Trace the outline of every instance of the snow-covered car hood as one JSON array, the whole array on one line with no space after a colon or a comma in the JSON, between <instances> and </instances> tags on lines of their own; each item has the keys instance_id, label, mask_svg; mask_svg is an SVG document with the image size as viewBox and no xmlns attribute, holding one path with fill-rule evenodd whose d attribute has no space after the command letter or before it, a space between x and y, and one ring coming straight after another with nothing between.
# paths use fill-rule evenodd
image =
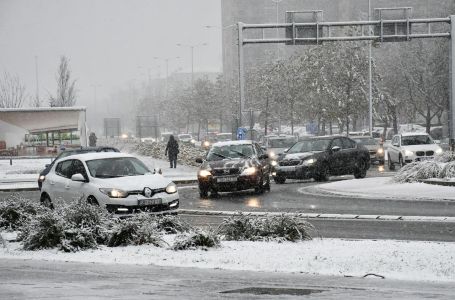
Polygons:
<instances>
[{"instance_id":1,"label":"snow-covered car hood","mask_svg":"<svg viewBox=\"0 0 455 300\"><path fill-rule=\"evenodd\" d=\"M90 180L101 188L115 188L127 191L140 190L144 189L146 187L153 189L165 188L172 181L158 174L149 174L151 175L129 176L113 178L91 178Z\"/></svg>"},{"instance_id":2,"label":"snow-covered car hood","mask_svg":"<svg viewBox=\"0 0 455 300\"><path fill-rule=\"evenodd\" d=\"M306 158L310 157L317 153L321 153L319 152L305 152L303 153L299 153L285 154L282 158L282 160L302 160Z\"/></svg>"},{"instance_id":3,"label":"snow-covered car hood","mask_svg":"<svg viewBox=\"0 0 455 300\"><path fill-rule=\"evenodd\" d=\"M201 167L201 169L206 169L209 165L211 169L215 169L236 168L244 168L259 164L255 158L250 158L252 159L228 159L217 161L206 161Z\"/></svg>"},{"instance_id":4,"label":"snow-covered car hood","mask_svg":"<svg viewBox=\"0 0 455 300\"><path fill-rule=\"evenodd\" d=\"M402 146L401 149L405 150L414 151L412 152L419 151L427 151L431 150L435 151L442 148L439 145L435 144L425 144L421 145L412 145Z\"/></svg>"}]
</instances>

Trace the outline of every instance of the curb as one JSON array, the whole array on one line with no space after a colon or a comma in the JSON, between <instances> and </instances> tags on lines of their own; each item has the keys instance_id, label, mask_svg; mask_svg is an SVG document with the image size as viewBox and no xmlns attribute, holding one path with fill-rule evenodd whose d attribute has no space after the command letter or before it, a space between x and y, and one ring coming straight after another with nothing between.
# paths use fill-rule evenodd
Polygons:
<instances>
[{"instance_id":1,"label":"curb","mask_svg":"<svg viewBox=\"0 0 455 300\"><path fill-rule=\"evenodd\" d=\"M260 217L269 216L291 216L299 218L325 220L329 219L344 220L364 220L387 221L397 221L420 222L442 222L455 223L455 217L420 216L377 215L367 215L345 214L329 214L307 213L297 213L275 212L245 212L223 211L209 211L185 209L179 209L177 213L182 214L198 216L238 216L243 215Z\"/></svg>"},{"instance_id":2,"label":"curb","mask_svg":"<svg viewBox=\"0 0 455 300\"><path fill-rule=\"evenodd\" d=\"M420 180L420 182L433 185L447 186L451 186L455 187L455 181L447 181L439 180L428 179L424 180Z\"/></svg>"}]
</instances>

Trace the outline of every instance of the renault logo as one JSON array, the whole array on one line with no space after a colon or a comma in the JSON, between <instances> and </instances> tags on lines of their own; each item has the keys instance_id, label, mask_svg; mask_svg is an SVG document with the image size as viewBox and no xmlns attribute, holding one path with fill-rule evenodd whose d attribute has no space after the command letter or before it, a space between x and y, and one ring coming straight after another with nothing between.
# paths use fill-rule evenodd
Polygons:
<instances>
[{"instance_id":1,"label":"renault logo","mask_svg":"<svg viewBox=\"0 0 455 300\"><path fill-rule=\"evenodd\" d=\"M224 174L229 174L230 172L230 170L229 169L225 169L223 170Z\"/></svg>"},{"instance_id":2,"label":"renault logo","mask_svg":"<svg viewBox=\"0 0 455 300\"><path fill-rule=\"evenodd\" d=\"M144 189L144 196L147 197L151 197L152 193L152 190L151 189L147 187L147 188Z\"/></svg>"}]
</instances>

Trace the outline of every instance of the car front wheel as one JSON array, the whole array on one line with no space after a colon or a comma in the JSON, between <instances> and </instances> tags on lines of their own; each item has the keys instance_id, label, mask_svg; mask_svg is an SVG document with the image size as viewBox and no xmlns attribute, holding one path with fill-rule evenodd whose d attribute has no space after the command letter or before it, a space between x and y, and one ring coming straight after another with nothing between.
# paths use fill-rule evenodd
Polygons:
<instances>
[{"instance_id":1,"label":"car front wheel","mask_svg":"<svg viewBox=\"0 0 455 300\"><path fill-rule=\"evenodd\" d=\"M356 169L356 170L354 173L354 177L357 179L365 178L367 173L368 165L368 164L365 160L361 159L358 163Z\"/></svg>"},{"instance_id":2,"label":"car front wheel","mask_svg":"<svg viewBox=\"0 0 455 300\"><path fill-rule=\"evenodd\" d=\"M43 206L47 208L52 209L54 208L53 205L52 201L49 196L48 194L44 193L41 198L41 202Z\"/></svg>"},{"instance_id":3,"label":"car front wheel","mask_svg":"<svg viewBox=\"0 0 455 300\"><path fill-rule=\"evenodd\" d=\"M389 170L393 171L394 169L395 171L395 166L391 159L390 155L388 155L388 166Z\"/></svg>"}]
</instances>

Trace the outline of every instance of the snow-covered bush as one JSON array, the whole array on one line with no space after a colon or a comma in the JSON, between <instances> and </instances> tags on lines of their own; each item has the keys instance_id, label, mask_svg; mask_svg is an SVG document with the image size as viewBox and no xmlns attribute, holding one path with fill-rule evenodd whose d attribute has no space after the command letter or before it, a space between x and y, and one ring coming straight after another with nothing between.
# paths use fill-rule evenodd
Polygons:
<instances>
[{"instance_id":1,"label":"snow-covered bush","mask_svg":"<svg viewBox=\"0 0 455 300\"><path fill-rule=\"evenodd\" d=\"M12 230L17 230L28 223L30 219L35 217L38 214L42 213L48 209L42 206L39 202L26 199L16 196L11 196L13 197L0 201L0 228L4 228Z\"/></svg>"},{"instance_id":2,"label":"snow-covered bush","mask_svg":"<svg viewBox=\"0 0 455 300\"><path fill-rule=\"evenodd\" d=\"M162 247L165 243L161 236L156 224L152 218L144 215L139 215L126 219L119 219L113 227L110 234L107 244L110 247L133 245L151 244L158 247Z\"/></svg>"},{"instance_id":3,"label":"snow-covered bush","mask_svg":"<svg viewBox=\"0 0 455 300\"><path fill-rule=\"evenodd\" d=\"M178 163L185 165L194 166L199 166L199 164L195 162L196 158L200 157L204 157L206 155L206 151L200 148L195 147L189 144L183 143L179 143L179 148ZM134 151L141 155L150 156L154 158L166 160L168 159L165 154L166 143L162 142L148 142L144 143L139 143L135 146Z\"/></svg>"},{"instance_id":4,"label":"snow-covered bush","mask_svg":"<svg viewBox=\"0 0 455 300\"><path fill-rule=\"evenodd\" d=\"M455 161L455 152L449 151L445 151L435 156L435 161L437 162L446 163L450 162Z\"/></svg>"},{"instance_id":5,"label":"snow-covered bush","mask_svg":"<svg viewBox=\"0 0 455 300\"><path fill-rule=\"evenodd\" d=\"M249 240L253 241L262 240L294 241L305 240L310 240L311 236L309 232L315 229L311 224L296 217L284 215L276 216L257 217L241 214L224 220L218 228L217 233L223 236L224 240L238 240L236 241Z\"/></svg>"},{"instance_id":6,"label":"snow-covered bush","mask_svg":"<svg viewBox=\"0 0 455 300\"><path fill-rule=\"evenodd\" d=\"M441 172L442 168L438 162L432 161L425 161L423 162L416 162L406 165L397 172L393 179L394 181L399 183L414 182L426 179L435 178L439 177Z\"/></svg>"},{"instance_id":7,"label":"snow-covered bush","mask_svg":"<svg viewBox=\"0 0 455 300\"><path fill-rule=\"evenodd\" d=\"M19 235L19 239L23 241L23 248L26 250L34 250L58 247L64 238L64 221L60 215L53 211L46 211L46 212L39 214L25 226L22 229Z\"/></svg>"},{"instance_id":8,"label":"snow-covered bush","mask_svg":"<svg viewBox=\"0 0 455 300\"><path fill-rule=\"evenodd\" d=\"M455 178L455 161L450 161L452 162L448 162L441 171L440 174L440 178Z\"/></svg>"},{"instance_id":9,"label":"snow-covered bush","mask_svg":"<svg viewBox=\"0 0 455 300\"><path fill-rule=\"evenodd\" d=\"M185 250L202 249L206 250L206 249L220 246L220 239L218 235L213 232L209 231L208 232L200 230L195 232L184 233L177 236L173 245L170 249L177 250Z\"/></svg>"},{"instance_id":10,"label":"snow-covered bush","mask_svg":"<svg viewBox=\"0 0 455 300\"><path fill-rule=\"evenodd\" d=\"M157 228L159 231L163 231L168 234L175 234L184 232L193 231L194 230L192 226L178 217L176 216L171 216L165 215L163 216L157 216L155 220Z\"/></svg>"}]
</instances>

